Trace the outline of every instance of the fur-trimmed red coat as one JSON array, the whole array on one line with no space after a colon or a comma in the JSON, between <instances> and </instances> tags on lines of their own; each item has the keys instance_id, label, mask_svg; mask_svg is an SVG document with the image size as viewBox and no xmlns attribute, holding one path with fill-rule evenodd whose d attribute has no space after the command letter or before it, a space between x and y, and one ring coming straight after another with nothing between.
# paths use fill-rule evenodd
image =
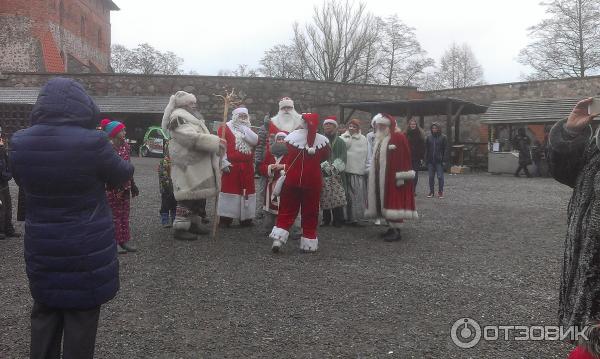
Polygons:
<instances>
[{"instance_id":1,"label":"fur-trimmed red coat","mask_svg":"<svg viewBox=\"0 0 600 359\"><path fill-rule=\"evenodd\" d=\"M306 143L306 134L307 130L301 129L294 131L287 136L285 140L287 143L287 153L282 161L285 166L286 179L283 186L289 186L320 191L323 184L321 172L321 163L329 158L330 149L329 142L325 136L317 134L314 145L316 152L310 155L305 149Z\"/></svg>"},{"instance_id":2,"label":"fur-trimmed red coat","mask_svg":"<svg viewBox=\"0 0 600 359\"><path fill-rule=\"evenodd\" d=\"M265 204L263 208L264 210L274 214L278 214L279 208L279 197L272 198L272 194L274 189L275 184L281 175L282 171L274 171L272 167L276 164L283 164L283 160L284 156L278 157L276 158L271 152L267 152L264 159L261 163L258 168L260 174L267 179L264 190Z\"/></svg>"},{"instance_id":3,"label":"fur-trimmed red coat","mask_svg":"<svg viewBox=\"0 0 600 359\"><path fill-rule=\"evenodd\" d=\"M365 216L373 218L381 216L387 220L396 222L406 219L417 219L418 215L415 204L413 180L415 176L415 172L412 168L410 148L406 136L398 130L394 130L391 134L380 140L375 140L372 162L369 172L367 206ZM377 209L377 189L378 185L381 198L381 209ZM380 183L375 183L378 177Z\"/></svg>"}]
</instances>

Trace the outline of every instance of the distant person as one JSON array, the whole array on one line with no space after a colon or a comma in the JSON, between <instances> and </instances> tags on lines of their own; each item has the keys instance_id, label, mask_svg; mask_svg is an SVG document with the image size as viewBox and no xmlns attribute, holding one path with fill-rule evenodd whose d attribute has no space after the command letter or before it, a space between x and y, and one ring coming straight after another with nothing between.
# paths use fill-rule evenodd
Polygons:
<instances>
[{"instance_id":1,"label":"distant person","mask_svg":"<svg viewBox=\"0 0 600 359\"><path fill-rule=\"evenodd\" d=\"M15 230L12 219L12 201L9 186L9 182L12 178L12 174L9 166L7 150L5 144L0 132L0 240L12 237L19 237L22 235Z\"/></svg>"},{"instance_id":2,"label":"distant person","mask_svg":"<svg viewBox=\"0 0 600 359\"><path fill-rule=\"evenodd\" d=\"M542 155L544 151L542 145L539 140L535 139L533 145L531 148L531 154L532 160L535 166L535 171L534 175L537 177L542 177L541 167L542 161Z\"/></svg>"},{"instance_id":3,"label":"distant person","mask_svg":"<svg viewBox=\"0 0 600 359\"><path fill-rule=\"evenodd\" d=\"M429 193L427 198L433 198L435 193L435 178L437 175L438 183L438 198L443 199L444 197L444 171L448 155L448 146L447 137L441 133L441 126L435 121L430 128L431 134L426 138L425 147L425 158L428 169L429 181Z\"/></svg>"},{"instance_id":4,"label":"distant person","mask_svg":"<svg viewBox=\"0 0 600 359\"><path fill-rule=\"evenodd\" d=\"M411 157L412 167L415 172L415 179L414 177L413 182L415 189L415 197L416 195L416 189L418 181L418 177L419 169L423 166L424 162L425 148L425 134L423 130L418 125L416 119L412 119L408 121L408 125L405 131L405 134L409 142L411 153Z\"/></svg>"},{"instance_id":5,"label":"distant person","mask_svg":"<svg viewBox=\"0 0 600 359\"><path fill-rule=\"evenodd\" d=\"M202 116L197 109L196 97L192 94L182 91L177 91L170 99L163 115L161 126L165 132L169 132L169 155L171 159L171 177L173 182L175 198L178 202L175 221L173 222L174 238L180 240L196 240L198 235L208 234L210 231L203 224L203 217L206 217L206 199L210 197L214 198L220 192L221 180L220 156L226 151L227 142L210 133Z\"/></svg>"},{"instance_id":6,"label":"distant person","mask_svg":"<svg viewBox=\"0 0 600 359\"><path fill-rule=\"evenodd\" d=\"M519 177L522 169L528 178L532 177L528 170L527 166L532 164L532 160L530 150L531 139L526 135L525 128L519 128L517 136L512 140L513 148L519 151L519 164L515 173L515 177Z\"/></svg>"},{"instance_id":7,"label":"distant person","mask_svg":"<svg viewBox=\"0 0 600 359\"><path fill-rule=\"evenodd\" d=\"M566 120L559 121L551 129L548 142L548 161L551 174L559 182L574 189L567 208L567 227L564 250L559 297L559 324L565 328L576 326L583 327L586 322L600 317L600 272L598 268L598 258L600 258L600 197L596 194L600 193L600 152L598 139L592 135L591 120L599 114L588 114L588 106L592 101L592 97L578 102Z\"/></svg>"},{"instance_id":8,"label":"distant person","mask_svg":"<svg viewBox=\"0 0 600 359\"><path fill-rule=\"evenodd\" d=\"M118 250L120 254L137 251L137 249L129 242L131 238L129 221L130 213L130 199L138 196L139 192L132 177L127 181L118 186L107 186L107 196L112 212L115 225L115 238L118 245ZM117 154L124 160L130 162L130 147L126 140L126 132L125 127L120 121L110 121L104 128Z\"/></svg>"},{"instance_id":9,"label":"distant person","mask_svg":"<svg viewBox=\"0 0 600 359\"><path fill-rule=\"evenodd\" d=\"M409 145L405 135L396 126L396 121L392 116L385 114L377 114L374 118L376 131L374 152L368 180L368 200L365 215L370 218L385 218L388 224L388 230L381 235L384 241L393 242L402 240L401 228L405 219L418 219L418 214L415 207L414 188L412 181L415 175L412 169Z\"/></svg>"},{"instance_id":10,"label":"distant person","mask_svg":"<svg viewBox=\"0 0 600 359\"><path fill-rule=\"evenodd\" d=\"M171 160L168 153L168 140L165 140L164 147L164 155L160 162L158 167L159 189L161 196L161 206L159 211L161 219L161 223L164 228L171 228L176 215L177 202L174 196L173 185L171 178Z\"/></svg>"},{"instance_id":11,"label":"distant person","mask_svg":"<svg viewBox=\"0 0 600 359\"><path fill-rule=\"evenodd\" d=\"M34 301L31 316L31 336L30 357L34 359L59 358L61 351L64 358L93 359L101 305L112 299L119 289L119 272L113 220L106 196L105 185L118 186L131 179L134 170L132 165L118 156L105 133L95 130L99 114L99 109L80 83L64 78L53 78L41 89L36 103L30 115L32 126L14 134L11 141L9 158L14 177L27 199L24 252L29 287Z\"/></svg>"},{"instance_id":12,"label":"distant person","mask_svg":"<svg viewBox=\"0 0 600 359\"><path fill-rule=\"evenodd\" d=\"M366 202L366 188L365 175L367 162L368 148L368 143L366 137L361 133L360 124L360 120L356 119L349 120L348 129L341 137L345 142L347 151L347 158L345 172L346 197L347 201L346 212L346 219L348 224L354 226L359 225L359 221L364 218L364 214Z\"/></svg>"},{"instance_id":13,"label":"distant person","mask_svg":"<svg viewBox=\"0 0 600 359\"><path fill-rule=\"evenodd\" d=\"M219 194L218 209L221 227L229 227L235 218L242 227L252 226L256 213L256 197L254 171L254 148L258 143L258 135L252 131L248 110L244 107L238 107L232 111L232 119L218 129L219 136L227 141L226 157L223 161L223 172L221 178L221 189Z\"/></svg>"},{"instance_id":14,"label":"distant person","mask_svg":"<svg viewBox=\"0 0 600 359\"><path fill-rule=\"evenodd\" d=\"M331 149L328 158L321 165L323 180L323 185L320 197L320 206L322 210L323 226L333 225L335 227L342 227L344 220L344 209L347 204L345 188L345 172L347 157L347 152L345 142L338 136L337 131L338 125L335 116L328 116L323 123L323 128L324 136L328 139Z\"/></svg>"}]
</instances>

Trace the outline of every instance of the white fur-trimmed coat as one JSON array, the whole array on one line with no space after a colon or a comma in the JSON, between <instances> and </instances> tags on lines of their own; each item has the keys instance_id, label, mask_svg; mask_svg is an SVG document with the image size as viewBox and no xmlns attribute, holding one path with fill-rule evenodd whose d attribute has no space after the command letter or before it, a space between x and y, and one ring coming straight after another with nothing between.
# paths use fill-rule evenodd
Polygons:
<instances>
[{"instance_id":1,"label":"white fur-trimmed coat","mask_svg":"<svg viewBox=\"0 0 600 359\"><path fill-rule=\"evenodd\" d=\"M193 200L204 199L216 195L220 190L221 176L218 153L220 148L220 141L219 137L210 133L203 120L197 118L182 108L177 108L171 114L169 120L169 154L171 158L171 175L173 183L174 193L176 200Z\"/></svg>"}]
</instances>

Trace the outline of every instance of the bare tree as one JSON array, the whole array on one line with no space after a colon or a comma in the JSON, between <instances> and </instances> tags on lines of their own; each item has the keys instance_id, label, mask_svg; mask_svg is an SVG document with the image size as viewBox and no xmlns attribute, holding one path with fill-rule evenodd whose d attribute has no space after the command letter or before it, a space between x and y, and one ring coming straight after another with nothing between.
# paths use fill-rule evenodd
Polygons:
<instances>
[{"instance_id":1,"label":"bare tree","mask_svg":"<svg viewBox=\"0 0 600 359\"><path fill-rule=\"evenodd\" d=\"M111 57L110 62L113 72L118 73L126 73L134 71L131 67L131 50L122 45L118 44L111 45Z\"/></svg>"},{"instance_id":2,"label":"bare tree","mask_svg":"<svg viewBox=\"0 0 600 359\"><path fill-rule=\"evenodd\" d=\"M245 77L256 77L258 76L258 72L254 69L250 68L247 64L239 64L236 70L219 70L218 75L219 76L224 76Z\"/></svg>"},{"instance_id":3,"label":"bare tree","mask_svg":"<svg viewBox=\"0 0 600 359\"><path fill-rule=\"evenodd\" d=\"M180 68L184 60L170 51L163 53L157 50L149 44L145 43L139 45L134 49L129 49L122 45L112 45L111 63L114 72L136 73L147 74L166 74L171 75L184 73Z\"/></svg>"},{"instance_id":4,"label":"bare tree","mask_svg":"<svg viewBox=\"0 0 600 359\"><path fill-rule=\"evenodd\" d=\"M382 35L380 39L381 65L381 75L386 85L410 85L418 81L418 77L423 74L424 69L433 65L433 59L426 57L426 53L421 47L414 32L414 28L409 27L400 20L397 15L393 15L381 20Z\"/></svg>"},{"instance_id":5,"label":"bare tree","mask_svg":"<svg viewBox=\"0 0 600 359\"><path fill-rule=\"evenodd\" d=\"M466 43L461 45L453 43L447 51L441 56L439 67L432 72L425 75L421 87L425 89L432 90L447 88L462 88L472 86L485 84L483 77L483 70L481 66L478 62L469 46Z\"/></svg>"},{"instance_id":6,"label":"bare tree","mask_svg":"<svg viewBox=\"0 0 600 359\"><path fill-rule=\"evenodd\" d=\"M519 57L519 62L532 67L535 72L525 77L529 79L580 78L593 74L597 74L600 69L600 49L598 45L600 41L600 2L596 0L556 0L548 2L542 2L541 5L546 6L546 12L551 16L538 24L529 28L529 35L534 41L521 50Z\"/></svg>"},{"instance_id":7,"label":"bare tree","mask_svg":"<svg viewBox=\"0 0 600 359\"><path fill-rule=\"evenodd\" d=\"M259 70L261 74L268 77L287 78L296 78L303 79L307 77L308 75L305 67L301 66L301 61L295 47L292 45L279 44L266 51L260 62L262 66Z\"/></svg>"},{"instance_id":8,"label":"bare tree","mask_svg":"<svg viewBox=\"0 0 600 359\"><path fill-rule=\"evenodd\" d=\"M299 56L301 64L307 68L311 78L327 81L352 82L359 81L364 78L364 73L357 70L369 44L374 41L372 28L375 24L375 17L366 11L366 6L363 2L356 5L354 1L346 0L327 0L321 8L315 7L311 25L307 24L302 28L298 23L294 23L294 46Z\"/></svg>"}]
</instances>

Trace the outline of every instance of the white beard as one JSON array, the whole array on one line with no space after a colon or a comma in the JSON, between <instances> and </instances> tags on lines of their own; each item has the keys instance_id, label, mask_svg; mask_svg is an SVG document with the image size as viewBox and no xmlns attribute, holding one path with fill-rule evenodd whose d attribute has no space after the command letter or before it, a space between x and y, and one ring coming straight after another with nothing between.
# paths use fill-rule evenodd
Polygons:
<instances>
[{"instance_id":1,"label":"white beard","mask_svg":"<svg viewBox=\"0 0 600 359\"><path fill-rule=\"evenodd\" d=\"M235 121L231 121L231 125L230 128L233 133L235 137L235 146L236 150L244 154L249 154L252 152L252 148L245 139L245 133L244 128L250 127L250 121L243 121L236 119Z\"/></svg>"},{"instance_id":2,"label":"white beard","mask_svg":"<svg viewBox=\"0 0 600 359\"><path fill-rule=\"evenodd\" d=\"M384 131L376 131L375 133L375 137L376 141L380 141L390 135L390 129L388 128Z\"/></svg>"},{"instance_id":3,"label":"white beard","mask_svg":"<svg viewBox=\"0 0 600 359\"><path fill-rule=\"evenodd\" d=\"M272 121L279 130L287 132L291 132L301 126L303 121L301 115L294 110L293 110L288 113L281 111L274 117L273 116Z\"/></svg>"}]
</instances>

